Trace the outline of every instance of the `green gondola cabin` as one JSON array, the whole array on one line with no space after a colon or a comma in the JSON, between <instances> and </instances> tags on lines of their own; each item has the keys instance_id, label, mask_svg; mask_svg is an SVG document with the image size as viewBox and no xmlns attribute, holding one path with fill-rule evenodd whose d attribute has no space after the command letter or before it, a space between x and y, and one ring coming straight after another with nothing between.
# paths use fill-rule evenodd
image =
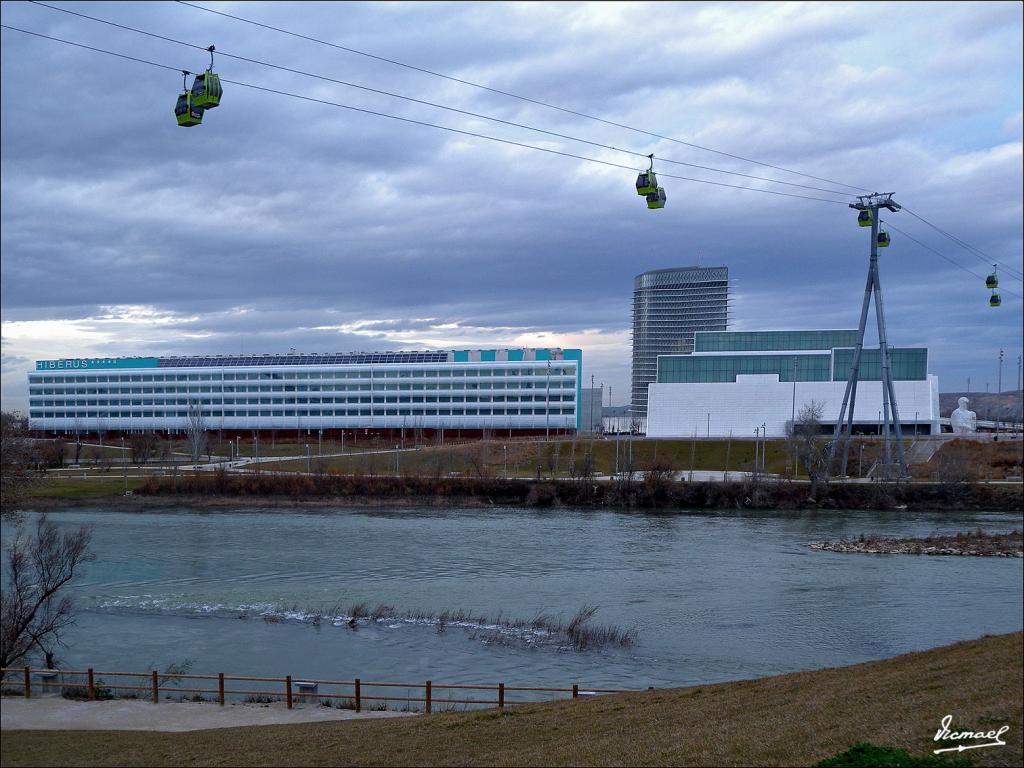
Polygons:
<instances>
[{"instance_id":1,"label":"green gondola cabin","mask_svg":"<svg viewBox=\"0 0 1024 768\"><path fill-rule=\"evenodd\" d=\"M644 196L657 193L658 188L656 174L651 170L640 173L637 178L636 183L636 190L638 195Z\"/></svg>"},{"instance_id":2,"label":"green gondola cabin","mask_svg":"<svg viewBox=\"0 0 1024 768\"><path fill-rule=\"evenodd\" d=\"M890 244L890 237L887 231L879 231L876 239L877 247L888 247Z\"/></svg>"},{"instance_id":3,"label":"green gondola cabin","mask_svg":"<svg viewBox=\"0 0 1024 768\"><path fill-rule=\"evenodd\" d=\"M990 307L999 307L1001 304L1001 296L997 293L993 293L990 298Z\"/></svg>"},{"instance_id":4,"label":"green gondola cabin","mask_svg":"<svg viewBox=\"0 0 1024 768\"><path fill-rule=\"evenodd\" d=\"M646 195L647 207L650 209L657 209L664 208L667 197L664 188L657 186L656 191Z\"/></svg>"},{"instance_id":5,"label":"green gondola cabin","mask_svg":"<svg viewBox=\"0 0 1024 768\"><path fill-rule=\"evenodd\" d=\"M998 287L998 279L997 275L993 273L987 276L986 281L986 287L989 289L994 289Z\"/></svg>"},{"instance_id":6,"label":"green gondola cabin","mask_svg":"<svg viewBox=\"0 0 1024 768\"><path fill-rule=\"evenodd\" d=\"M185 91L179 95L176 106L174 111L177 119L178 125L184 127L192 127L201 124L204 110L193 103L191 92Z\"/></svg>"},{"instance_id":7,"label":"green gondola cabin","mask_svg":"<svg viewBox=\"0 0 1024 768\"><path fill-rule=\"evenodd\" d=\"M220 103L222 92L222 88L219 76L208 69L204 73L196 75L191 91L192 100L194 105L204 110L217 107Z\"/></svg>"},{"instance_id":8,"label":"green gondola cabin","mask_svg":"<svg viewBox=\"0 0 1024 768\"><path fill-rule=\"evenodd\" d=\"M864 227L872 226L873 220L872 212L869 210L861 210L858 215L858 222L859 226Z\"/></svg>"}]
</instances>

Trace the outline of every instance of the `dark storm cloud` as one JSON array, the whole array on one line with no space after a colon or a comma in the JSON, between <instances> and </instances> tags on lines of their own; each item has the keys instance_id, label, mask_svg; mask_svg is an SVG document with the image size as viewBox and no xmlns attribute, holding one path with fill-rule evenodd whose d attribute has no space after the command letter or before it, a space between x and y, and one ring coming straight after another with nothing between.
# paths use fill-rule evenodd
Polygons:
<instances>
[{"instance_id":1,"label":"dark storm cloud","mask_svg":"<svg viewBox=\"0 0 1024 768\"><path fill-rule=\"evenodd\" d=\"M309 351L544 343L584 345L589 371L627 391L632 277L647 269L694 264L727 264L735 281L734 327L850 327L857 323L867 245L841 195L776 186L771 189L841 200L840 204L777 197L663 178L670 200L665 211L649 212L634 192L632 173L226 84L223 104L190 131L176 127L171 114L181 75L3 31L2 299L4 403L23 399L23 372L32 358L84 354ZM1001 261L1021 267L1020 17L1014 5L454 4L231 3L212 7L633 125L843 181L895 190L905 204ZM75 3L63 7L234 53L668 158L825 187L832 186L574 117L169 3ZM999 347L1020 350L1021 301L1007 293L995 314L977 280L896 234L883 260L883 282L894 343L930 345L934 371L953 380L992 363ZM226 78L639 167L642 159L221 57L216 68ZM3 22L191 70L204 68L207 54L26 4L6 4ZM982 275L988 266L903 213L892 223ZM661 172L763 188L765 183L659 162Z\"/></svg>"}]
</instances>

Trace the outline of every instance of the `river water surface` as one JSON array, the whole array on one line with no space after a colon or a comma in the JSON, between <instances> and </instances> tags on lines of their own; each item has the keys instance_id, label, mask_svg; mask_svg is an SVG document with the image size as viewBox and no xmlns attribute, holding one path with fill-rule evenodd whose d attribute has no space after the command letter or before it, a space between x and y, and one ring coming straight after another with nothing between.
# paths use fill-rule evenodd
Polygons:
<instances>
[{"instance_id":1,"label":"river water surface","mask_svg":"<svg viewBox=\"0 0 1024 768\"><path fill-rule=\"evenodd\" d=\"M1023 629L1022 559L845 554L810 551L807 542L872 533L903 536L973 529L1004 531L1022 527L1021 516L1001 513L727 512L657 515L635 513L520 509L247 509L207 512L187 508L135 513L79 508L50 514L62 526L92 525L96 557L75 587L81 614L60 655L66 667L143 671L191 658L194 672L400 681L489 682L540 686L657 687L721 681L854 663L996 633ZM568 618L585 603L599 606L593 621L637 629L638 641L633 647L574 651L526 633L510 636L437 625L387 621L350 628L343 620L316 626L296 620L309 609L362 602L388 604L403 612L458 609L522 619L543 612Z\"/></svg>"}]
</instances>

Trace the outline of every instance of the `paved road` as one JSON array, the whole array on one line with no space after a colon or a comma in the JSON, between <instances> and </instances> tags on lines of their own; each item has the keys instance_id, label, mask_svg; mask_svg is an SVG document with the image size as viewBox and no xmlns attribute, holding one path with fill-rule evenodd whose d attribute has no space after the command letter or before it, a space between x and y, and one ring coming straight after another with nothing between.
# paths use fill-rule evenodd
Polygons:
<instances>
[{"instance_id":1,"label":"paved road","mask_svg":"<svg viewBox=\"0 0 1024 768\"><path fill-rule=\"evenodd\" d=\"M369 718L410 716L414 713L372 711L360 713L313 704L298 705L290 711L284 703L261 704L229 703L223 707L213 702L180 702L162 701L158 705L143 701L123 700L101 701L73 701L52 696L28 699L4 696L0 711L0 730L115 730L186 731L257 725L286 724Z\"/></svg>"}]
</instances>

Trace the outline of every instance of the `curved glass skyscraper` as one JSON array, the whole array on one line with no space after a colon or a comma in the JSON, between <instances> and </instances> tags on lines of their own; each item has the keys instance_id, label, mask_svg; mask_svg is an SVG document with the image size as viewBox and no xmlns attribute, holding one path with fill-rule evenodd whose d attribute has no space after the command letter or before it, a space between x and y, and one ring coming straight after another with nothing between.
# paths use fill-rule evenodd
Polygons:
<instances>
[{"instance_id":1,"label":"curved glass skyscraper","mask_svg":"<svg viewBox=\"0 0 1024 768\"><path fill-rule=\"evenodd\" d=\"M728 267L721 266L676 268L648 271L635 277L633 307L632 415L641 418L647 415L648 385L657 381L657 355L693 352L695 331L727 331L728 315Z\"/></svg>"}]
</instances>

